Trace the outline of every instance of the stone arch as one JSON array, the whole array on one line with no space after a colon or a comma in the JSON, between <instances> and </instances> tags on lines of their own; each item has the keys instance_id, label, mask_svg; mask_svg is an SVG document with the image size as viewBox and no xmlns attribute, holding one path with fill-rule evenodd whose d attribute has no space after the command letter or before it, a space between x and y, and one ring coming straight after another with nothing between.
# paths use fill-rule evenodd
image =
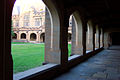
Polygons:
<instances>
[{"instance_id":1,"label":"stone arch","mask_svg":"<svg viewBox=\"0 0 120 80\"><path fill-rule=\"evenodd\" d=\"M87 22L87 27L86 38L86 44L88 45L89 44L89 40L90 32L90 26Z\"/></svg>"},{"instance_id":2,"label":"stone arch","mask_svg":"<svg viewBox=\"0 0 120 80\"><path fill-rule=\"evenodd\" d=\"M34 33L31 33L30 36L30 41L36 41L37 37L38 36Z\"/></svg>"},{"instance_id":3,"label":"stone arch","mask_svg":"<svg viewBox=\"0 0 120 80\"><path fill-rule=\"evenodd\" d=\"M51 38L50 42L51 40L50 44L51 43L50 47L51 49L55 47L54 46L56 47L56 43L53 42L58 42L57 43L58 45L59 41L59 38L58 41L55 41L57 37L58 39L60 34L60 23L59 18L58 11L54 3L50 0L49 1L47 0L43 0L44 4L45 3L50 16L51 26L51 31L50 34ZM46 35L47 37L47 32ZM56 31L57 31L57 32L56 33Z\"/></svg>"},{"instance_id":4,"label":"stone arch","mask_svg":"<svg viewBox=\"0 0 120 80\"><path fill-rule=\"evenodd\" d=\"M72 53L70 54L74 54L83 55L83 44L82 46L83 38L82 40L83 36L83 29L82 18L79 12L80 11L77 11L73 12L72 16L73 14L73 18L72 22L73 20L72 25Z\"/></svg>"},{"instance_id":5,"label":"stone arch","mask_svg":"<svg viewBox=\"0 0 120 80\"><path fill-rule=\"evenodd\" d=\"M95 40L94 28L92 20L88 20L87 25L87 31L86 38L87 36L86 41L86 49L89 51L93 51L95 48L95 44L94 46L95 42L94 44Z\"/></svg>"},{"instance_id":6,"label":"stone arch","mask_svg":"<svg viewBox=\"0 0 120 80\"><path fill-rule=\"evenodd\" d=\"M26 34L25 33L21 33L21 39L26 39Z\"/></svg>"},{"instance_id":7,"label":"stone arch","mask_svg":"<svg viewBox=\"0 0 120 80\"><path fill-rule=\"evenodd\" d=\"M45 54L45 62L55 63L60 64L62 60L61 61L61 57L60 54L61 56L60 51L61 53L60 48L60 43L59 45L60 41L60 20L59 16L60 18L58 11L58 9L52 0L43 0L43 1L46 5L47 9L46 7L46 15L47 17L45 19L46 24L45 25L45 32L46 30L45 37L45 51L46 49ZM54 54L55 52L57 56L55 58ZM50 15L49 17L47 16ZM50 26L51 24L51 28Z\"/></svg>"},{"instance_id":8,"label":"stone arch","mask_svg":"<svg viewBox=\"0 0 120 80\"><path fill-rule=\"evenodd\" d=\"M40 42L43 42L44 44L45 40L45 33L41 33L40 38Z\"/></svg>"},{"instance_id":9,"label":"stone arch","mask_svg":"<svg viewBox=\"0 0 120 80\"><path fill-rule=\"evenodd\" d=\"M13 33L12 39L17 39L17 34L15 33Z\"/></svg>"},{"instance_id":10,"label":"stone arch","mask_svg":"<svg viewBox=\"0 0 120 80\"><path fill-rule=\"evenodd\" d=\"M103 28L101 28L100 40L100 47L103 47Z\"/></svg>"},{"instance_id":11,"label":"stone arch","mask_svg":"<svg viewBox=\"0 0 120 80\"><path fill-rule=\"evenodd\" d=\"M99 32L101 32L99 26L97 24L95 27L95 48L100 48L100 37L101 33Z\"/></svg>"}]
</instances>

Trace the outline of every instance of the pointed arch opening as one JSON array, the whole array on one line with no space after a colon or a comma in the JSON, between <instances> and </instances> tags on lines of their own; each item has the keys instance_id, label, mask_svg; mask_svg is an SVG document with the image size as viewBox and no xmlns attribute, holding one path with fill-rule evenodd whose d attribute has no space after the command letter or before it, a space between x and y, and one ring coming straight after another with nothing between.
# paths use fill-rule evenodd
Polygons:
<instances>
[{"instance_id":1,"label":"pointed arch opening","mask_svg":"<svg viewBox=\"0 0 120 80\"><path fill-rule=\"evenodd\" d=\"M76 12L73 12L72 17L72 25L71 34L72 32L71 39L71 56L74 55L79 55L79 56L83 55L83 43L82 45L83 39L82 40L83 34L83 26L81 17L79 12L78 11L74 11Z\"/></svg>"},{"instance_id":2,"label":"pointed arch opening","mask_svg":"<svg viewBox=\"0 0 120 80\"><path fill-rule=\"evenodd\" d=\"M45 5L43 1L41 0L30 0L32 1L26 0L15 0L12 9L13 9L12 12L11 17L13 32L16 32L17 34L17 39L19 40L16 40L15 45L11 43L11 51L13 62L13 72L15 76L17 72L18 73L40 66L41 66L44 61L44 44L35 44L39 42L39 38L38 36L40 32L45 30ZM26 40L23 40L24 39Z\"/></svg>"}]
</instances>

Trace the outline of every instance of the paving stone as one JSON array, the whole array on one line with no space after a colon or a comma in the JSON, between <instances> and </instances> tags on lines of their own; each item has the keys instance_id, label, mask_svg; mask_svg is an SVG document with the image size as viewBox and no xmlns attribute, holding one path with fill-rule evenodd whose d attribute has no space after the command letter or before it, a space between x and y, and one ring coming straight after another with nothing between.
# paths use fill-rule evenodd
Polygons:
<instances>
[{"instance_id":1,"label":"paving stone","mask_svg":"<svg viewBox=\"0 0 120 80\"><path fill-rule=\"evenodd\" d=\"M118 70L115 68L107 68L105 72L105 73L109 73L116 74L118 73Z\"/></svg>"},{"instance_id":2,"label":"paving stone","mask_svg":"<svg viewBox=\"0 0 120 80\"><path fill-rule=\"evenodd\" d=\"M91 77L88 76L80 76L80 78L87 79Z\"/></svg>"},{"instance_id":3,"label":"paving stone","mask_svg":"<svg viewBox=\"0 0 120 80\"><path fill-rule=\"evenodd\" d=\"M97 80L99 79L91 78L89 79L86 80Z\"/></svg>"},{"instance_id":4,"label":"paving stone","mask_svg":"<svg viewBox=\"0 0 120 80\"><path fill-rule=\"evenodd\" d=\"M120 73L120 67L116 68L118 69L118 73Z\"/></svg>"},{"instance_id":5,"label":"paving stone","mask_svg":"<svg viewBox=\"0 0 120 80\"><path fill-rule=\"evenodd\" d=\"M106 78L107 76L107 74L102 72L98 72L96 73L91 77L100 78Z\"/></svg>"},{"instance_id":6,"label":"paving stone","mask_svg":"<svg viewBox=\"0 0 120 80\"><path fill-rule=\"evenodd\" d=\"M119 55L120 51L119 49L119 51L117 50L118 51L114 50L105 50L96 55L92 57L86 61L71 69L68 73L64 74L54 80L120 80L120 53Z\"/></svg>"},{"instance_id":7,"label":"paving stone","mask_svg":"<svg viewBox=\"0 0 120 80\"><path fill-rule=\"evenodd\" d=\"M89 78L86 80L107 80L109 79L97 78Z\"/></svg>"},{"instance_id":8,"label":"paving stone","mask_svg":"<svg viewBox=\"0 0 120 80\"><path fill-rule=\"evenodd\" d=\"M109 73L107 77L107 79L116 79L114 80L119 79L120 79L120 73L116 74L118 73L114 74L115 73Z\"/></svg>"}]
</instances>

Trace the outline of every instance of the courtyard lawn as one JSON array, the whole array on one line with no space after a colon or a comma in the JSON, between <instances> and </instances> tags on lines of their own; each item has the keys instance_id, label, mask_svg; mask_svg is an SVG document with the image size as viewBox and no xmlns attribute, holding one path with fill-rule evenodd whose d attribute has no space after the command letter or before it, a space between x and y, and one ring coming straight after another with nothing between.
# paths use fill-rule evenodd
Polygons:
<instances>
[{"instance_id":1,"label":"courtyard lawn","mask_svg":"<svg viewBox=\"0 0 120 80\"><path fill-rule=\"evenodd\" d=\"M30 44L32 43L28 44L26 43L23 45L13 45L15 43L12 43L12 51L13 63L13 67L14 65L13 69L14 73L22 72L29 69L36 67L41 66L44 61L44 46L45 48L44 44ZM71 45L70 44L68 45L69 51L69 56L71 52ZM17 42L16 44L18 44Z\"/></svg>"},{"instance_id":2,"label":"courtyard lawn","mask_svg":"<svg viewBox=\"0 0 120 80\"><path fill-rule=\"evenodd\" d=\"M72 55L71 54L71 44L68 44L68 56Z\"/></svg>"},{"instance_id":3,"label":"courtyard lawn","mask_svg":"<svg viewBox=\"0 0 120 80\"><path fill-rule=\"evenodd\" d=\"M12 42L12 44L32 44L34 43L30 43L22 42Z\"/></svg>"}]
</instances>

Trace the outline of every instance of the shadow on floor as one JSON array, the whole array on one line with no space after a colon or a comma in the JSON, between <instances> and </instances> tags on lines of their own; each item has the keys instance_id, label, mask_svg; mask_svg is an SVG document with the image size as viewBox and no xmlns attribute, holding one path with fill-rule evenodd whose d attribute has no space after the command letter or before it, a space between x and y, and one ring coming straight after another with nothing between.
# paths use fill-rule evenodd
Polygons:
<instances>
[{"instance_id":1,"label":"shadow on floor","mask_svg":"<svg viewBox=\"0 0 120 80\"><path fill-rule=\"evenodd\" d=\"M120 50L120 45L111 45L113 46L109 47L109 50Z\"/></svg>"},{"instance_id":2,"label":"shadow on floor","mask_svg":"<svg viewBox=\"0 0 120 80\"><path fill-rule=\"evenodd\" d=\"M68 72L59 76L53 80L120 80L120 46L112 46L111 45L110 50L104 50L99 53L96 55L92 57L86 61L80 64L73 68Z\"/></svg>"}]
</instances>

